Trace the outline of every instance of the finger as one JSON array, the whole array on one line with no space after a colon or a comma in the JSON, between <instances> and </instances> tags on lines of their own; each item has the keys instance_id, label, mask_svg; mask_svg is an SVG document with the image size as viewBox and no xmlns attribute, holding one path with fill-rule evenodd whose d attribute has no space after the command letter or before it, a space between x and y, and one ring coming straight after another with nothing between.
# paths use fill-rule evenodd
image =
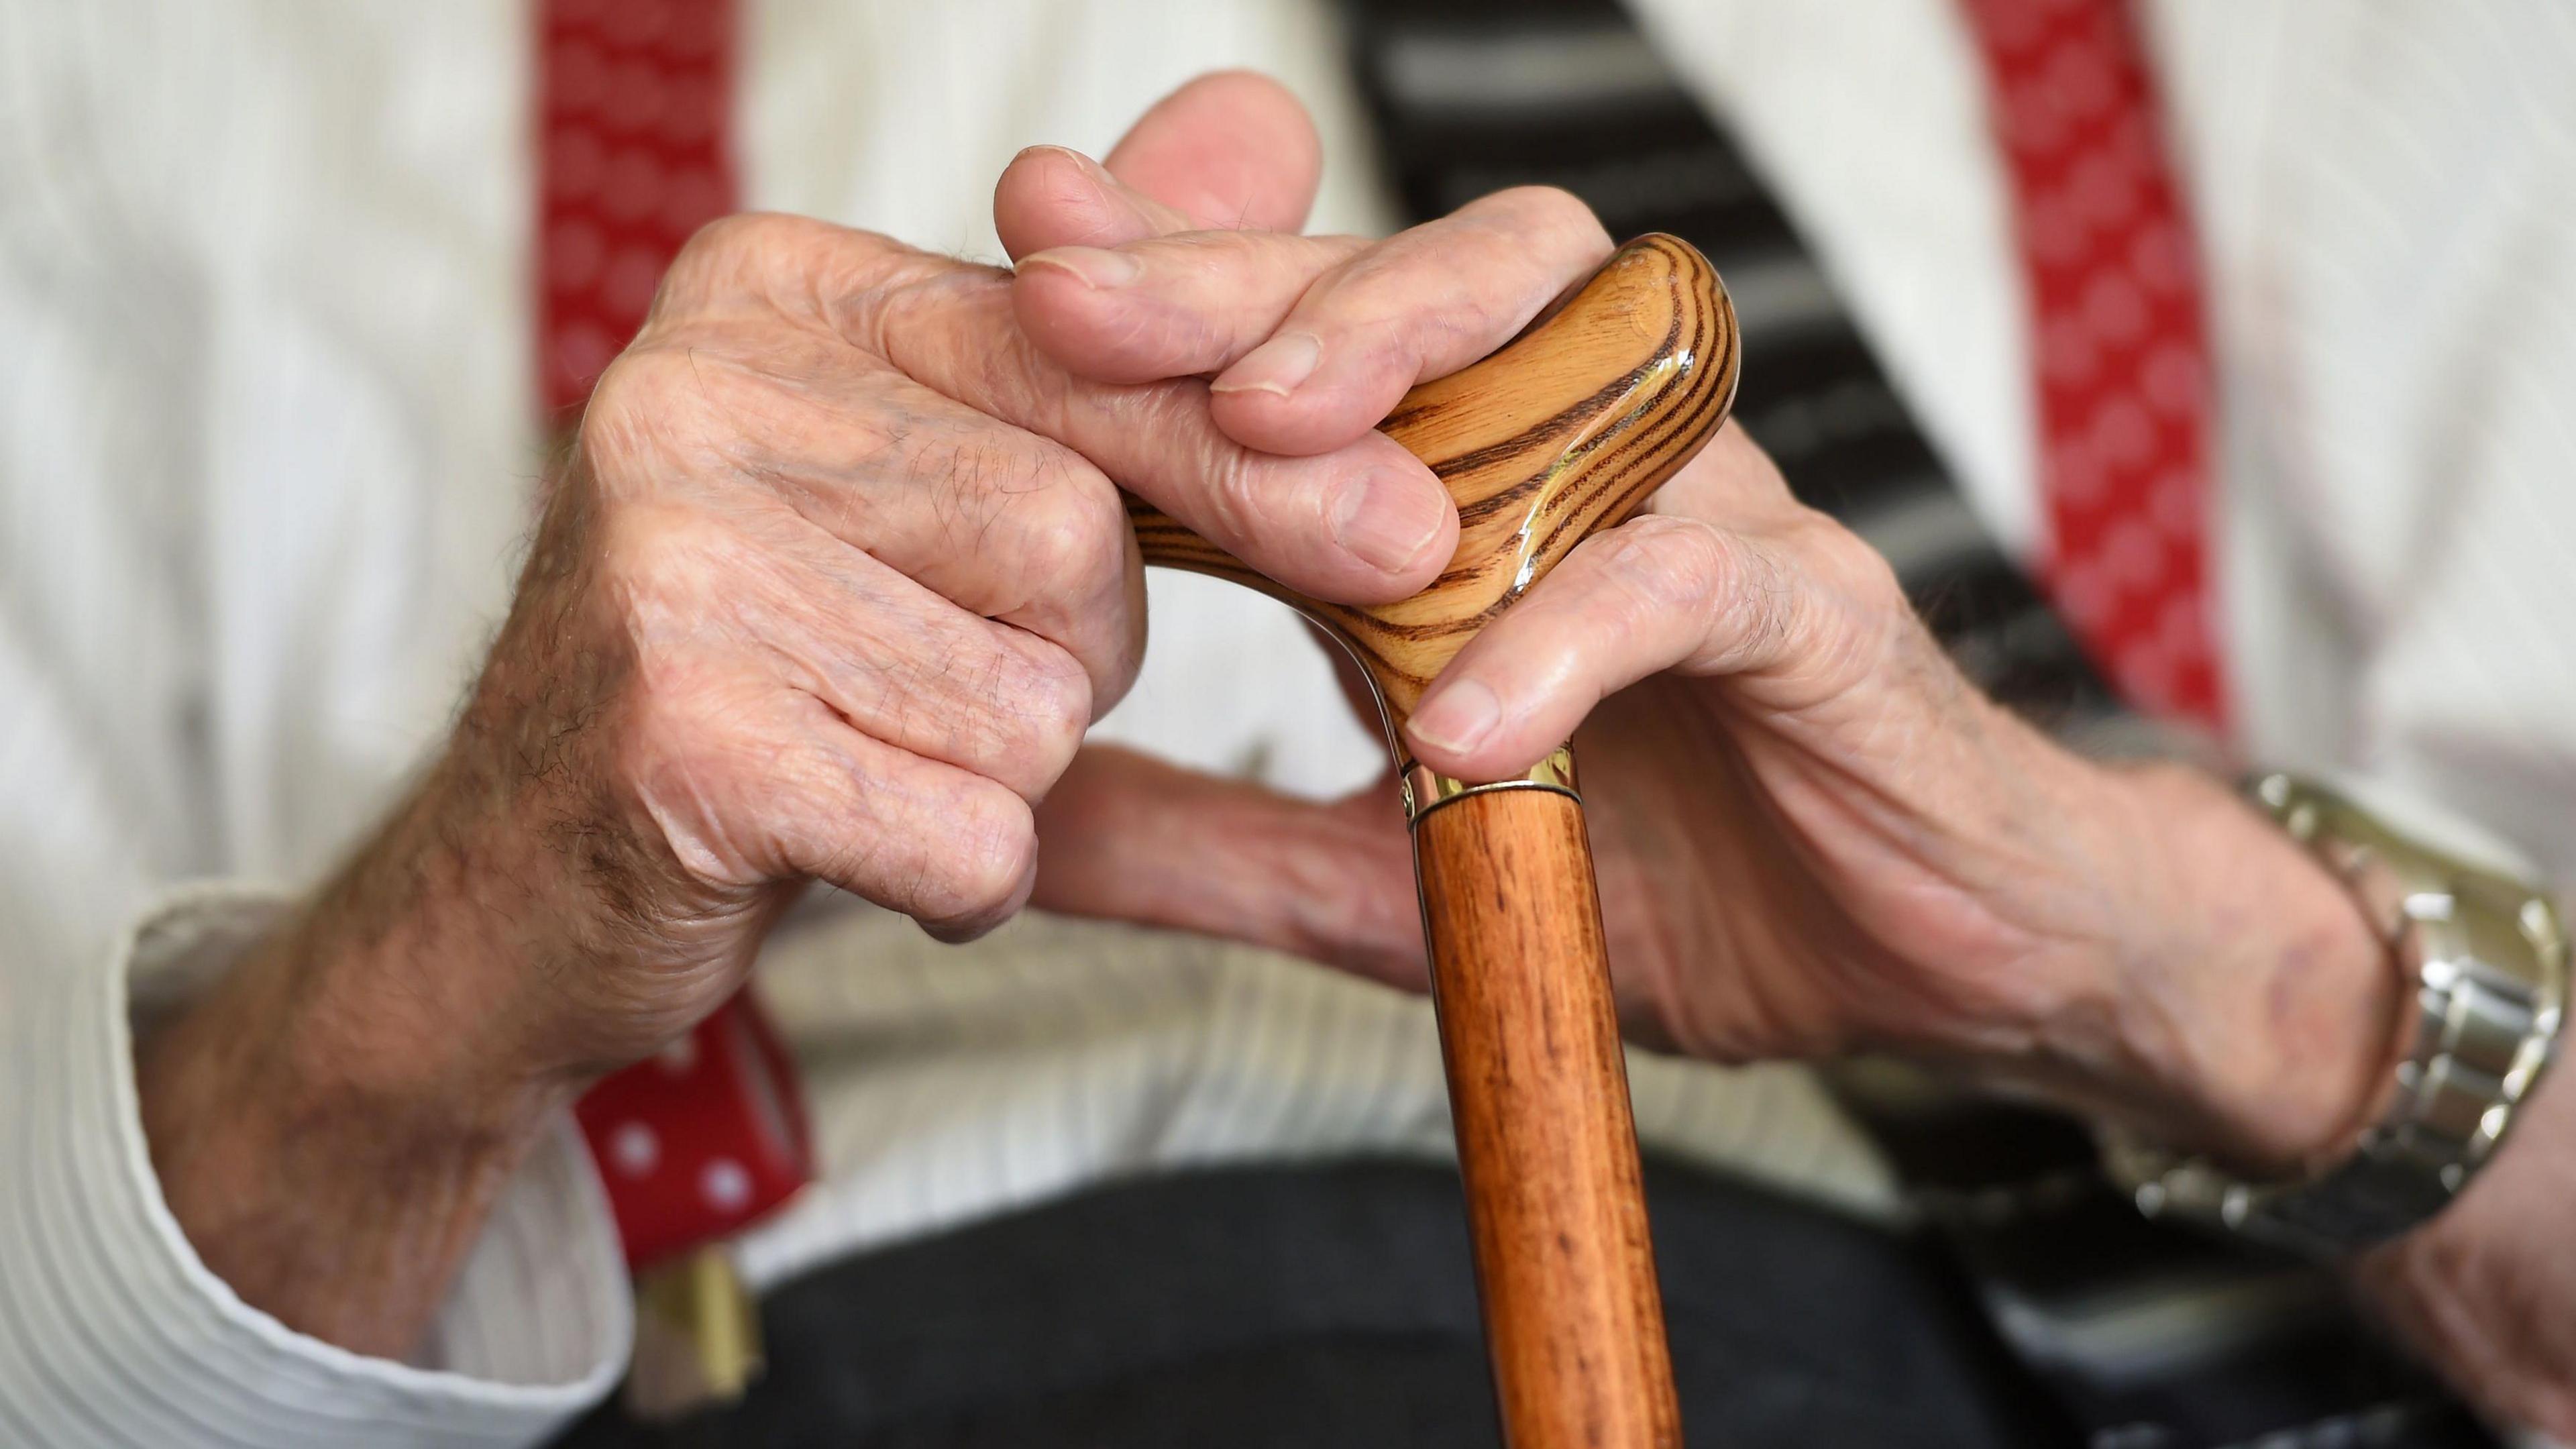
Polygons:
<instances>
[{"instance_id":1,"label":"finger","mask_svg":"<svg viewBox=\"0 0 2576 1449\"><path fill-rule=\"evenodd\" d=\"M1816 633L1810 622L1817 605L1808 581L1775 544L1694 519L1648 515L1588 540L1466 646L1427 690L1405 731L1421 761L1442 773L1473 781L1504 779L1526 769L1566 739L1603 698L1649 675L1674 668L1705 674L1740 674L1820 661L1802 659Z\"/></svg>"},{"instance_id":2,"label":"finger","mask_svg":"<svg viewBox=\"0 0 2576 1449\"><path fill-rule=\"evenodd\" d=\"M1775 463L1732 421L1648 501L1646 515L1584 544L1461 651L1421 700L1406 729L1424 760L1490 780L1518 773L1561 742L1601 698L1666 667L1716 674L1778 667L1778 658L1727 652L1797 648L1777 631L1828 616L1785 613L1796 591L1834 605L1843 619L1909 614L1885 562L1857 538L1795 499ZM1771 702L1792 708L1826 681L1803 680Z\"/></svg>"},{"instance_id":3,"label":"finger","mask_svg":"<svg viewBox=\"0 0 2576 1449\"><path fill-rule=\"evenodd\" d=\"M1062 146L1037 146L1024 149L1008 164L995 186L994 223L1006 253L1016 261L1046 249L1072 246L1111 247L1151 237L1192 230L1196 225L1190 214L1124 184L1102 164Z\"/></svg>"},{"instance_id":4,"label":"finger","mask_svg":"<svg viewBox=\"0 0 2576 1449\"><path fill-rule=\"evenodd\" d=\"M1303 593L1344 603L1379 603L1409 596L1430 582L1455 550L1458 524L1451 497L1426 466L1390 439L1371 432L1332 454L1292 458L1259 453L1226 436L1211 421L1205 384L1190 380L1121 387L1073 377L1041 355L1013 321L1006 277L961 268L929 283L856 300L835 323L864 350L878 350L910 378L975 410L1066 444L1111 477L1247 564Z\"/></svg>"},{"instance_id":5,"label":"finger","mask_svg":"<svg viewBox=\"0 0 2576 1449\"><path fill-rule=\"evenodd\" d=\"M764 660L775 683L824 702L849 726L899 749L994 780L1030 801L1040 798L1071 758L1093 716L1090 680L1070 654L1026 632L973 615L870 557L791 517L752 518L726 527L680 509L623 510L612 539L612 565L646 657L682 661L676 668L657 667L647 684L684 692L733 674L718 662L748 655Z\"/></svg>"},{"instance_id":6,"label":"finger","mask_svg":"<svg viewBox=\"0 0 2576 1449\"><path fill-rule=\"evenodd\" d=\"M1212 410L1221 428L1250 447L1303 455L1342 446L1378 424L1416 382L1456 370L1492 352L1608 255L1611 243L1587 208L1562 190L1523 188L1496 194L1382 243L1258 233L1200 232L1157 237L1115 248L1059 247L1023 258L1013 285L1015 316L1050 358L1083 376L1116 383L1216 372Z\"/></svg>"},{"instance_id":7,"label":"finger","mask_svg":"<svg viewBox=\"0 0 2576 1449\"><path fill-rule=\"evenodd\" d=\"M1187 83L1149 109L1104 159L1108 169L1126 184L1181 210L1199 227L1295 231L1303 226L1317 189L1322 167L1321 141L1303 103L1281 83L1251 70L1208 73Z\"/></svg>"},{"instance_id":8,"label":"finger","mask_svg":"<svg viewBox=\"0 0 2576 1449\"><path fill-rule=\"evenodd\" d=\"M824 337L803 346L793 332L745 353L700 346L639 346L612 368L591 406L586 448L661 450L621 471L664 478L749 475L811 523L967 612L1022 629L1073 656L1086 672L1094 707L1105 710L1126 692L1141 661L1145 626L1142 578L1124 505L1111 481L1072 449L983 415L880 364L853 366L845 348Z\"/></svg>"},{"instance_id":9,"label":"finger","mask_svg":"<svg viewBox=\"0 0 2576 1449\"><path fill-rule=\"evenodd\" d=\"M1012 319L1007 274L949 261L829 226L787 218L750 217L702 230L682 257L691 286L719 297L726 278L765 307L818 313L812 344L836 355L797 363L810 376L830 369L864 373L881 360L936 393L1017 428L1056 440L1247 564L1300 592L1341 603L1379 603L1409 596L1430 582L1454 551L1458 521L1447 491L1421 462L1385 436L1371 434L1329 457L1280 458L1249 450L1214 427L1204 384L1192 380L1123 388L1072 377L1037 351ZM697 415L723 418L702 396L725 380L706 360L729 352L743 368L795 352L784 328L735 329L720 305L708 321L657 301L657 320L602 381L663 369L658 385L618 388L650 405L671 397L689 399ZM746 439L743 427L717 427L705 445L719 450Z\"/></svg>"},{"instance_id":10,"label":"finger","mask_svg":"<svg viewBox=\"0 0 2576 1449\"><path fill-rule=\"evenodd\" d=\"M1273 453L1306 454L1340 446L1382 421L1415 383L1456 371L1498 349L1564 290L1599 266L1613 247L1591 210L1565 191L1530 186L1495 194L1354 256L1308 288L1266 341L1224 368L1211 384L1213 414L1220 429L1247 446Z\"/></svg>"},{"instance_id":11,"label":"finger","mask_svg":"<svg viewBox=\"0 0 2576 1449\"><path fill-rule=\"evenodd\" d=\"M1025 903L1036 879L1034 820L1026 800L993 781L937 761L926 760L850 728L820 701L793 695L784 712L740 698L738 689L707 688L676 698L658 718L688 745L658 752L639 780L641 801L690 868L712 878L744 870L755 880L811 876L915 919L941 940L969 939L1005 921Z\"/></svg>"},{"instance_id":12,"label":"finger","mask_svg":"<svg viewBox=\"0 0 2576 1449\"><path fill-rule=\"evenodd\" d=\"M1280 233L1191 231L1139 241L1112 250L1093 246L1056 247L1022 258L1014 279L1013 302L1020 325L1049 357L1079 375L1106 382L1137 382L1219 372L1272 336L1309 288L1369 246L1362 238L1304 237Z\"/></svg>"},{"instance_id":13,"label":"finger","mask_svg":"<svg viewBox=\"0 0 2576 1449\"><path fill-rule=\"evenodd\" d=\"M995 223L1006 252L1015 259L1046 248L1070 245L1111 246L1149 236L1190 229L1255 228L1292 232L1302 227L1321 173L1321 144L1302 104L1280 84L1254 72L1230 71L1198 77L1151 107L1101 165L1063 148L1034 148L1015 159L996 186Z\"/></svg>"},{"instance_id":14,"label":"finger","mask_svg":"<svg viewBox=\"0 0 2576 1449\"><path fill-rule=\"evenodd\" d=\"M789 866L914 919L934 938L954 942L974 939L1005 923L1025 905L1035 887L1037 851L1033 816L1026 800L986 778L907 753L856 732L843 732L833 740L781 755L773 778L785 799L779 824Z\"/></svg>"},{"instance_id":15,"label":"finger","mask_svg":"<svg viewBox=\"0 0 2576 1449\"><path fill-rule=\"evenodd\" d=\"M1044 909L1212 935L1288 952L1416 990L1425 985L1419 919L1411 888L1410 846L1391 794L1378 788L1330 805L1284 796L1241 781L1219 779L1113 747L1086 748L1038 811L1039 865L1034 902Z\"/></svg>"},{"instance_id":16,"label":"finger","mask_svg":"<svg viewBox=\"0 0 2576 1449\"><path fill-rule=\"evenodd\" d=\"M1097 712L1089 676L1069 653L1018 628L978 617L864 554L818 538L825 547L800 550L818 556L792 561L781 551L769 554L775 566L768 579L734 578L727 603L708 610L717 629L736 619L763 629L747 636L768 641L783 682L825 702L860 732L911 753L997 782L1032 803L1043 797L1070 762Z\"/></svg>"}]
</instances>

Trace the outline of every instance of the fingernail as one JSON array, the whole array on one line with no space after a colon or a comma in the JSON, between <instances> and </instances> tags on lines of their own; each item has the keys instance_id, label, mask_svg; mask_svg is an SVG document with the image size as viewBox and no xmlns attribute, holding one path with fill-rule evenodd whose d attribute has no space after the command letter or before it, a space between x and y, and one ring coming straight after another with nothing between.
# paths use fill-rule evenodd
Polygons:
<instances>
[{"instance_id":1,"label":"fingernail","mask_svg":"<svg viewBox=\"0 0 2576 1449\"><path fill-rule=\"evenodd\" d=\"M1489 735L1500 721L1500 701L1493 691L1481 682L1466 678L1439 690L1410 721L1407 729L1418 742L1447 751L1462 752L1472 749Z\"/></svg>"},{"instance_id":2,"label":"fingernail","mask_svg":"<svg viewBox=\"0 0 2576 1449\"><path fill-rule=\"evenodd\" d=\"M1112 289L1132 284L1142 272L1141 264L1127 254L1099 248L1067 246L1053 248L1030 255L1018 264L1023 269L1033 266L1049 266L1063 269L1094 289Z\"/></svg>"},{"instance_id":3,"label":"fingernail","mask_svg":"<svg viewBox=\"0 0 2576 1449\"><path fill-rule=\"evenodd\" d=\"M1101 162L1074 148L1055 144L1038 144L1025 148L1021 155L1051 154L1069 160L1091 177L1106 179L1111 175Z\"/></svg>"},{"instance_id":4,"label":"fingernail","mask_svg":"<svg viewBox=\"0 0 2576 1449\"><path fill-rule=\"evenodd\" d=\"M1342 489L1330 522L1335 539L1353 554L1384 571L1399 574L1418 559L1442 531L1446 511L1436 491L1413 476L1386 468L1365 474Z\"/></svg>"},{"instance_id":5,"label":"fingernail","mask_svg":"<svg viewBox=\"0 0 2576 1449\"><path fill-rule=\"evenodd\" d=\"M1314 372L1320 358L1320 342L1313 334L1293 333L1272 338L1243 357L1211 383L1211 392L1267 391L1284 398Z\"/></svg>"}]
</instances>

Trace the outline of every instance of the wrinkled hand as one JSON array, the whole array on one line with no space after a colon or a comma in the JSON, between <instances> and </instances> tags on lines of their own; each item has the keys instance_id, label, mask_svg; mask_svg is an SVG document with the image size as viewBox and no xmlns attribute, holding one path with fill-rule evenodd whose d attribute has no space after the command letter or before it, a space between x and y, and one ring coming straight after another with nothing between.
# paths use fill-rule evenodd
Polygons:
<instances>
[{"instance_id":1,"label":"wrinkled hand","mask_svg":"<svg viewBox=\"0 0 2576 1449\"><path fill-rule=\"evenodd\" d=\"M1575 733L1616 978L1634 1033L1706 1057L1814 1056L1861 1046L1931 1057L2273 1172L2339 1159L2380 1108L2407 1021L2383 950L2337 882L2212 780L2181 766L2110 768L2074 757L1976 693L1918 623L1885 566L1858 538L1795 501L1771 462L1732 426L1636 520L1585 544L1452 663L1411 721L1416 754L1467 779L1512 775ZM1215 234L1072 179L1079 163L1042 155L1006 176L1001 200L1032 245L1089 241L1091 252L1024 255L1014 299L1027 330L1070 369L1103 379L1213 373L1215 421L1237 440L1288 453L1338 447L1382 416L1407 384L1481 356L1575 260L1605 245L1563 197L1521 192L1379 245ZM1041 809L1041 904L1237 936L1419 987L1423 973L1407 843L1390 788L1319 806L1104 748L1086 752ZM2358 1260L2352 1280L2394 1328L2491 1414L2576 1437L2576 1264L2558 1230L2576 1182L2576 1075L2546 1081L2497 1162L2433 1223ZM1466 277L1511 281L1465 295Z\"/></svg>"},{"instance_id":2,"label":"wrinkled hand","mask_svg":"<svg viewBox=\"0 0 2576 1449\"><path fill-rule=\"evenodd\" d=\"M709 226L672 266L641 334L601 379L550 495L513 607L445 750L375 840L209 999L145 1044L139 1060L146 1123L170 1203L205 1258L252 1302L353 1347L407 1349L501 1178L550 1108L597 1074L654 1051L738 987L770 925L809 880L827 881L960 939L998 924L1027 898L1036 866L1033 813L1096 718L1132 681L1144 639L1140 566L1121 485L1301 590L1354 602L1400 598L1427 583L1455 546L1455 511L1429 470L1382 435L1288 458L1250 449L1214 425L1207 385L1194 379L1104 382L1068 371L1029 344L1014 316L1010 275L815 221L747 216ZM1265 81L1221 76L1166 101L1113 160L1176 216L1296 226L1313 191L1317 148L1301 111Z\"/></svg>"},{"instance_id":3,"label":"wrinkled hand","mask_svg":"<svg viewBox=\"0 0 2576 1449\"><path fill-rule=\"evenodd\" d=\"M1457 657L1409 721L1410 745L1434 769L1468 779L1505 778L1577 733L1623 1007L1637 1035L1713 1059L1824 1055L1864 1046L1905 1050L2117 1108L2181 1138L2261 1162L2294 1161L2344 1140L2384 1063L2386 992L2357 912L2321 870L2214 786L2181 769L2114 770L2072 756L1975 691L1919 622L1883 559L1835 520L1799 503L1760 449L1732 425L1636 519L1587 542ZM1027 333L1069 370L1105 381L1211 374L1216 424L1238 440L1288 454L1347 447L1413 385L1485 355L1610 249L1596 222L1561 192L1506 192L1383 243L1190 230L1141 206L1079 247L1022 255L1014 302ZM1089 753L1044 809L1041 905L1244 937L1417 986L1423 970L1402 827L1385 792L1315 807L1105 750ZM1042 213L1064 157L1028 157L1004 180L1002 202Z\"/></svg>"},{"instance_id":4,"label":"wrinkled hand","mask_svg":"<svg viewBox=\"0 0 2576 1449\"><path fill-rule=\"evenodd\" d=\"M1274 458L1227 437L1195 380L1106 383L1073 375L1028 345L1013 318L1009 275L816 221L748 215L710 225L675 261L642 332L601 378L553 491L512 613L445 758L415 807L476 856L455 866L511 882L461 882L538 950L541 973L504 954L480 1009L516 1002L532 1054L590 1071L645 1053L712 1007L741 977L766 923L805 880L824 880L960 939L991 928L1021 905L1035 872L1032 807L1067 765L1087 727L1133 680L1145 637L1140 566L1117 487L1125 486L1297 587L1349 601L1400 597L1428 581L1452 546L1455 513L1425 466L1365 429L1328 453Z\"/></svg>"}]
</instances>

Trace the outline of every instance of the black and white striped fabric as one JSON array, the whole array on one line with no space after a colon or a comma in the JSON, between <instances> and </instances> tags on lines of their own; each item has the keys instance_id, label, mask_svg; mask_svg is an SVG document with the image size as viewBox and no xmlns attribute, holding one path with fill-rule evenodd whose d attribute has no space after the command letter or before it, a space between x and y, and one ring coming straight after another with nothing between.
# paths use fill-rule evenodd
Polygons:
<instances>
[{"instance_id":1,"label":"black and white striped fabric","mask_svg":"<svg viewBox=\"0 0 2576 1449\"><path fill-rule=\"evenodd\" d=\"M1441 215L1476 197L1517 184L1557 185L1586 201L1615 238L1666 230L1697 244L1720 270L1741 319L1746 357L1735 417L1766 447L1804 500L1839 517L1889 558L1918 607L1976 683L2050 727L2070 730L2101 722L2113 709L2111 697L2047 604L1999 549L1900 401L1796 231L1733 145L1612 0L1401 0L1352 7L1353 44L1389 174L1412 221Z\"/></svg>"}]
</instances>

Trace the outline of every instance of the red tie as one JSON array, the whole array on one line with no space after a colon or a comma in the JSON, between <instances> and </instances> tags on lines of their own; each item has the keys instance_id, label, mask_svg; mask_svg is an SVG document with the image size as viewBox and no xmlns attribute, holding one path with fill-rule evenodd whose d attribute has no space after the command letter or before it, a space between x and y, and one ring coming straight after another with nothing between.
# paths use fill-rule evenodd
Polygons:
<instances>
[{"instance_id":1,"label":"red tie","mask_svg":"<svg viewBox=\"0 0 2576 1449\"><path fill-rule=\"evenodd\" d=\"M667 265L695 229L735 208L736 190L729 142L735 18L730 0L542 0L538 8L539 151L537 373L545 415L557 426L570 426L601 371L637 332ZM641 1267L738 1232L791 1198L810 1174L810 1146L791 1063L746 991L656 1058L606 1078L584 1097L576 1112L598 1165L630 1262Z\"/></svg>"},{"instance_id":2,"label":"red tie","mask_svg":"<svg viewBox=\"0 0 2576 1449\"><path fill-rule=\"evenodd\" d=\"M684 242L703 224L736 208L736 185L729 141L735 24L731 0L541 0L539 9L540 273L538 318L540 388L550 416L559 420L582 405L600 372L638 331L663 273Z\"/></svg>"},{"instance_id":3,"label":"red tie","mask_svg":"<svg viewBox=\"0 0 2576 1449\"><path fill-rule=\"evenodd\" d=\"M2193 240L2166 154L2155 95L2130 9L2118 0L1965 0L1962 7L1990 78L1991 113L2006 165L2032 316L2042 486L2050 532L2041 574L2059 612L2097 666L2135 707L2224 733L2229 703L2213 630L2207 524L2210 508L2210 374Z\"/></svg>"}]
</instances>

